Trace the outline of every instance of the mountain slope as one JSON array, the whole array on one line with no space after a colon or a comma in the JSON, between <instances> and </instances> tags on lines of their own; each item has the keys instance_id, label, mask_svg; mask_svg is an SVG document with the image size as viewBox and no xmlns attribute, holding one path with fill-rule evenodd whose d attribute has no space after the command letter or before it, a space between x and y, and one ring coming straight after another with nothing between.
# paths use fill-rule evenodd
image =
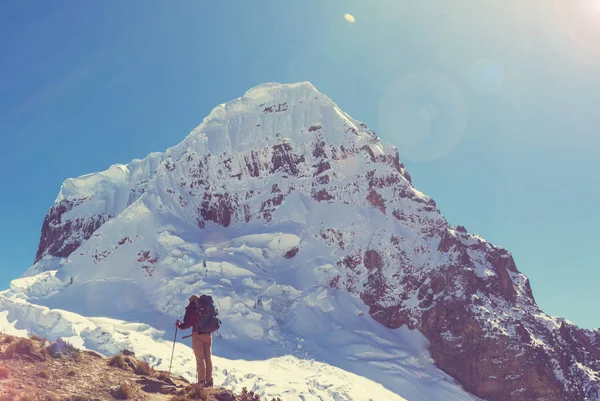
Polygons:
<instances>
[{"instance_id":1,"label":"mountain slope","mask_svg":"<svg viewBox=\"0 0 600 401\"><path fill-rule=\"evenodd\" d=\"M307 82L289 85L267 84L251 89L243 97L219 106L177 146L126 165L116 165L104 172L67 180L44 221L36 264L3 295L88 316L108 316L163 327L181 312L189 293L211 293L219 300L224 322L221 339L215 347L218 355L234 358L262 359L290 354L319 360L375 380L407 399L466 399L470 397L433 367L430 359L472 393L489 400L577 400L598 398L598 331L581 330L566 321L545 315L536 305L527 278L518 271L510 253L459 227L450 227L431 198L415 189L395 147L384 143L366 125L351 118ZM423 388L422 383L438 383L435 390Z\"/></svg>"}]
</instances>

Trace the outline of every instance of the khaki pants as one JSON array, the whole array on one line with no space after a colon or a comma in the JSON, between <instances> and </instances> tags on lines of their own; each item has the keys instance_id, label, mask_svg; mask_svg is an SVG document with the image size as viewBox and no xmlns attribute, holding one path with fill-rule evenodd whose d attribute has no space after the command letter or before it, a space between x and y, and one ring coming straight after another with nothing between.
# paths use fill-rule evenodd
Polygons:
<instances>
[{"instance_id":1,"label":"khaki pants","mask_svg":"<svg viewBox=\"0 0 600 401\"><path fill-rule=\"evenodd\" d=\"M192 346L196 359L197 364L198 382L206 381L211 382L213 381L212 374L211 348L212 344L212 339L210 334L203 334L193 333L192 338Z\"/></svg>"}]
</instances>

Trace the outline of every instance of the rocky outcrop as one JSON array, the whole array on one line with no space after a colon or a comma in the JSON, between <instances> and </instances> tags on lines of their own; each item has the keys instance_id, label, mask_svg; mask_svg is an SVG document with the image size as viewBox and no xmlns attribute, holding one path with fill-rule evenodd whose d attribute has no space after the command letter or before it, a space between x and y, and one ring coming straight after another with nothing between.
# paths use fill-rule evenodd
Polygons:
<instances>
[{"instance_id":1,"label":"rocky outcrop","mask_svg":"<svg viewBox=\"0 0 600 401\"><path fill-rule=\"evenodd\" d=\"M34 263L36 263L47 255L58 257L67 257L77 249L83 241L88 240L97 229L108 220L112 216L101 214L83 216L76 216L70 219L64 217L65 214L88 200L88 198L82 198L78 199L64 199L52 206L46 215L42 227L40 241Z\"/></svg>"},{"instance_id":2,"label":"rocky outcrop","mask_svg":"<svg viewBox=\"0 0 600 401\"><path fill-rule=\"evenodd\" d=\"M595 400L599 391L598 332L580 329L564 321L558 327L536 305L527 279L518 271L510 254L481 240L469 243L473 237L464 232L461 236L445 231L440 235L438 249L442 254L451 252L452 256L448 261L427 272L413 265L410 260L399 263L392 258L382 263L374 250L365 251L363 265L369 271L367 284L361 292L352 285L346 285L347 290L359 292L363 301L369 305L371 315L381 323L394 329L406 324L424 333L431 343L430 350L437 366L452 376L470 392L487 400ZM401 281L383 280L398 271L405 273ZM360 263L348 267L351 272L361 271ZM487 270L478 272L483 262ZM357 282L359 277L351 278L347 282ZM394 292L399 298L390 297Z\"/></svg>"}]
</instances>

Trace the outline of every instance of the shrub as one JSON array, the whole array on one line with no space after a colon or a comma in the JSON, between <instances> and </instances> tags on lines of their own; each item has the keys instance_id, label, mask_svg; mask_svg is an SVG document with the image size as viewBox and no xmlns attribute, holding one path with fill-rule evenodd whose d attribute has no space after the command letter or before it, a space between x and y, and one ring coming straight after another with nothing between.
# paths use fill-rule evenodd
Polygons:
<instances>
[{"instance_id":1,"label":"shrub","mask_svg":"<svg viewBox=\"0 0 600 401\"><path fill-rule=\"evenodd\" d=\"M188 387L189 390L186 395L191 399L196 400L206 400L207 396L206 392L202 385L196 384L189 386Z\"/></svg>"},{"instance_id":2,"label":"shrub","mask_svg":"<svg viewBox=\"0 0 600 401\"><path fill-rule=\"evenodd\" d=\"M126 370L128 366L122 354L117 354L110 358L108 364L110 366L115 367Z\"/></svg>"},{"instance_id":3,"label":"shrub","mask_svg":"<svg viewBox=\"0 0 600 401\"><path fill-rule=\"evenodd\" d=\"M14 337L10 336L6 336L5 338L4 336L3 342L4 344L8 344L13 342L14 341Z\"/></svg>"},{"instance_id":4,"label":"shrub","mask_svg":"<svg viewBox=\"0 0 600 401\"><path fill-rule=\"evenodd\" d=\"M239 396L236 400L239 401L261 401L259 395L254 393L253 391L248 391L246 387L245 387L241 389L243 390Z\"/></svg>"},{"instance_id":5,"label":"shrub","mask_svg":"<svg viewBox=\"0 0 600 401\"><path fill-rule=\"evenodd\" d=\"M1 364L0 365L0 379L8 379L10 375L10 369L5 366Z\"/></svg>"},{"instance_id":6,"label":"shrub","mask_svg":"<svg viewBox=\"0 0 600 401\"><path fill-rule=\"evenodd\" d=\"M10 343L0 355L0 359L12 359L18 356L26 355L27 356L34 357L39 360L44 360L45 356L36 350L34 343L29 339L21 338L16 341Z\"/></svg>"},{"instance_id":7,"label":"shrub","mask_svg":"<svg viewBox=\"0 0 600 401\"><path fill-rule=\"evenodd\" d=\"M161 380L163 380L170 379L171 375L166 371L159 371L157 377Z\"/></svg>"},{"instance_id":8,"label":"shrub","mask_svg":"<svg viewBox=\"0 0 600 401\"><path fill-rule=\"evenodd\" d=\"M30 334L29 337L31 340L41 342L45 342L46 340L46 339L36 334Z\"/></svg>"},{"instance_id":9,"label":"shrub","mask_svg":"<svg viewBox=\"0 0 600 401\"><path fill-rule=\"evenodd\" d=\"M133 394L133 388L128 384L122 384L114 391L113 396L116 399L123 400L127 400L132 398Z\"/></svg>"},{"instance_id":10,"label":"shrub","mask_svg":"<svg viewBox=\"0 0 600 401\"><path fill-rule=\"evenodd\" d=\"M18 401L38 401L38 399L36 396L28 394L23 394L25 395L21 395L15 400Z\"/></svg>"},{"instance_id":11,"label":"shrub","mask_svg":"<svg viewBox=\"0 0 600 401\"><path fill-rule=\"evenodd\" d=\"M11 359L17 356L16 345L16 343L12 342L0 353L0 359Z\"/></svg>"},{"instance_id":12,"label":"shrub","mask_svg":"<svg viewBox=\"0 0 600 401\"><path fill-rule=\"evenodd\" d=\"M216 400L219 401L236 401L236 398L237 399L235 395L232 391L224 389L213 389L211 392L212 397Z\"/></svg>"},{"instance_id":13,"label":"shrub","mask_svg":"<svg viewBox=\"0 0 600 401\"><path fill-rule=\"evenodd\" d=\"M59 337L51 345L47 347L47 351L49 355L55 358L68 358L75 359L79 357L80 351L79 349L70 344Z\"/></svg>"},{"instance_id":14,"label":"shrub","mask_svg":"<svg viewBox=\"0 0 600 401\"><path fill-rule=\"evenodd\" d=\"M176 396L172 397L169 401L179 401L198 400L207 401L207 394L205 390L202 385L198 384L192 384L181 390L179 392Z\"/></svg>"},{"instance_id":15,"label":"shrub","mask_svg":"<svg viewBox=\"0 0 600 401\"><path fill-rule=\"evenodd\" d=\"M74 370L70 370L67 372L67 376L73 377L76 376L76 372Z\"/></svg>"},{"instance_id":16,"label":"shrub","mask_svg":"<svg viewBox=\"0 0 600 401\"><path fill-rule=\"evenodd\" d=\"M136 374L141 375L148 376L152 374L153 370L146 361L139 361L135 366L134 371Z\"/></svg>"}]
</instances>

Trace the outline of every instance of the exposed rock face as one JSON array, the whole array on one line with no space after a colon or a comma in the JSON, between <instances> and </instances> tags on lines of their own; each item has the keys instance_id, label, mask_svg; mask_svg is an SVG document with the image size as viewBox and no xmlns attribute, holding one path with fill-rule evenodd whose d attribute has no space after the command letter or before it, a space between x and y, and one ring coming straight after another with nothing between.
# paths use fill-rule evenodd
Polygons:
<instances>
[{"instance_id":1,"label":"exposed rock face","mask_svg":"<svg viewBox=\"0 0 600 401\"><path fill-rule=\"evenodd\" d=\"M89 239L94 232L106 221L111 217L103 214L97 214L85 216L78 216L71 219L64 219L64 215L75 207L85 202L86 198L80 199L63 199L53 206L48 212L43 222L40 242L34 263L37 263L43 256L48 255L59 257L67 257L79 247L83 241Z\"/></svg>"},{"instance_id":2,"label":"exposed rock face","mask_svg":"<svg viewBox=\"0 0 600 401\"><path fill-rule=\"evenodd\" d=\"M547 317L536 305L528 279L518 270L510 253L468 232L463 226L452 228L437 209L434 200L415 189L395 147L383 143L366 125L350 118L309 84L286 86L268 86L256 89L237 101L218 107L187 139L163 155L152 156L154 168L127 180L127 200L120 203L120 210L136 202L145 191L160 202L160 208L181 217L201 230L217 225L223 227L249 223L271 224L293 196L303 206L285 213L310 214L312 205L331 205L329 213L354 205L360 213L341 216L310 235L328 246L327 256L337 270L329 285L359 295L377 321L392 329L405 325L420 331L429 339L434 362L476 396L490 400L593 400L600 396L600 332L580 329L564 320ZM84 218L77 214L65 219L65 214L88 200L74 196L60 200L50 211L44 222L37 260L45 255L68 256L110 217L109 208ZM146 250L137 257L151 277L159 257ZM302 244L284 254L292 262L303 253ZM380 226L368 225L373 216L384 216Z\"/></svg>"}]
</instances>

